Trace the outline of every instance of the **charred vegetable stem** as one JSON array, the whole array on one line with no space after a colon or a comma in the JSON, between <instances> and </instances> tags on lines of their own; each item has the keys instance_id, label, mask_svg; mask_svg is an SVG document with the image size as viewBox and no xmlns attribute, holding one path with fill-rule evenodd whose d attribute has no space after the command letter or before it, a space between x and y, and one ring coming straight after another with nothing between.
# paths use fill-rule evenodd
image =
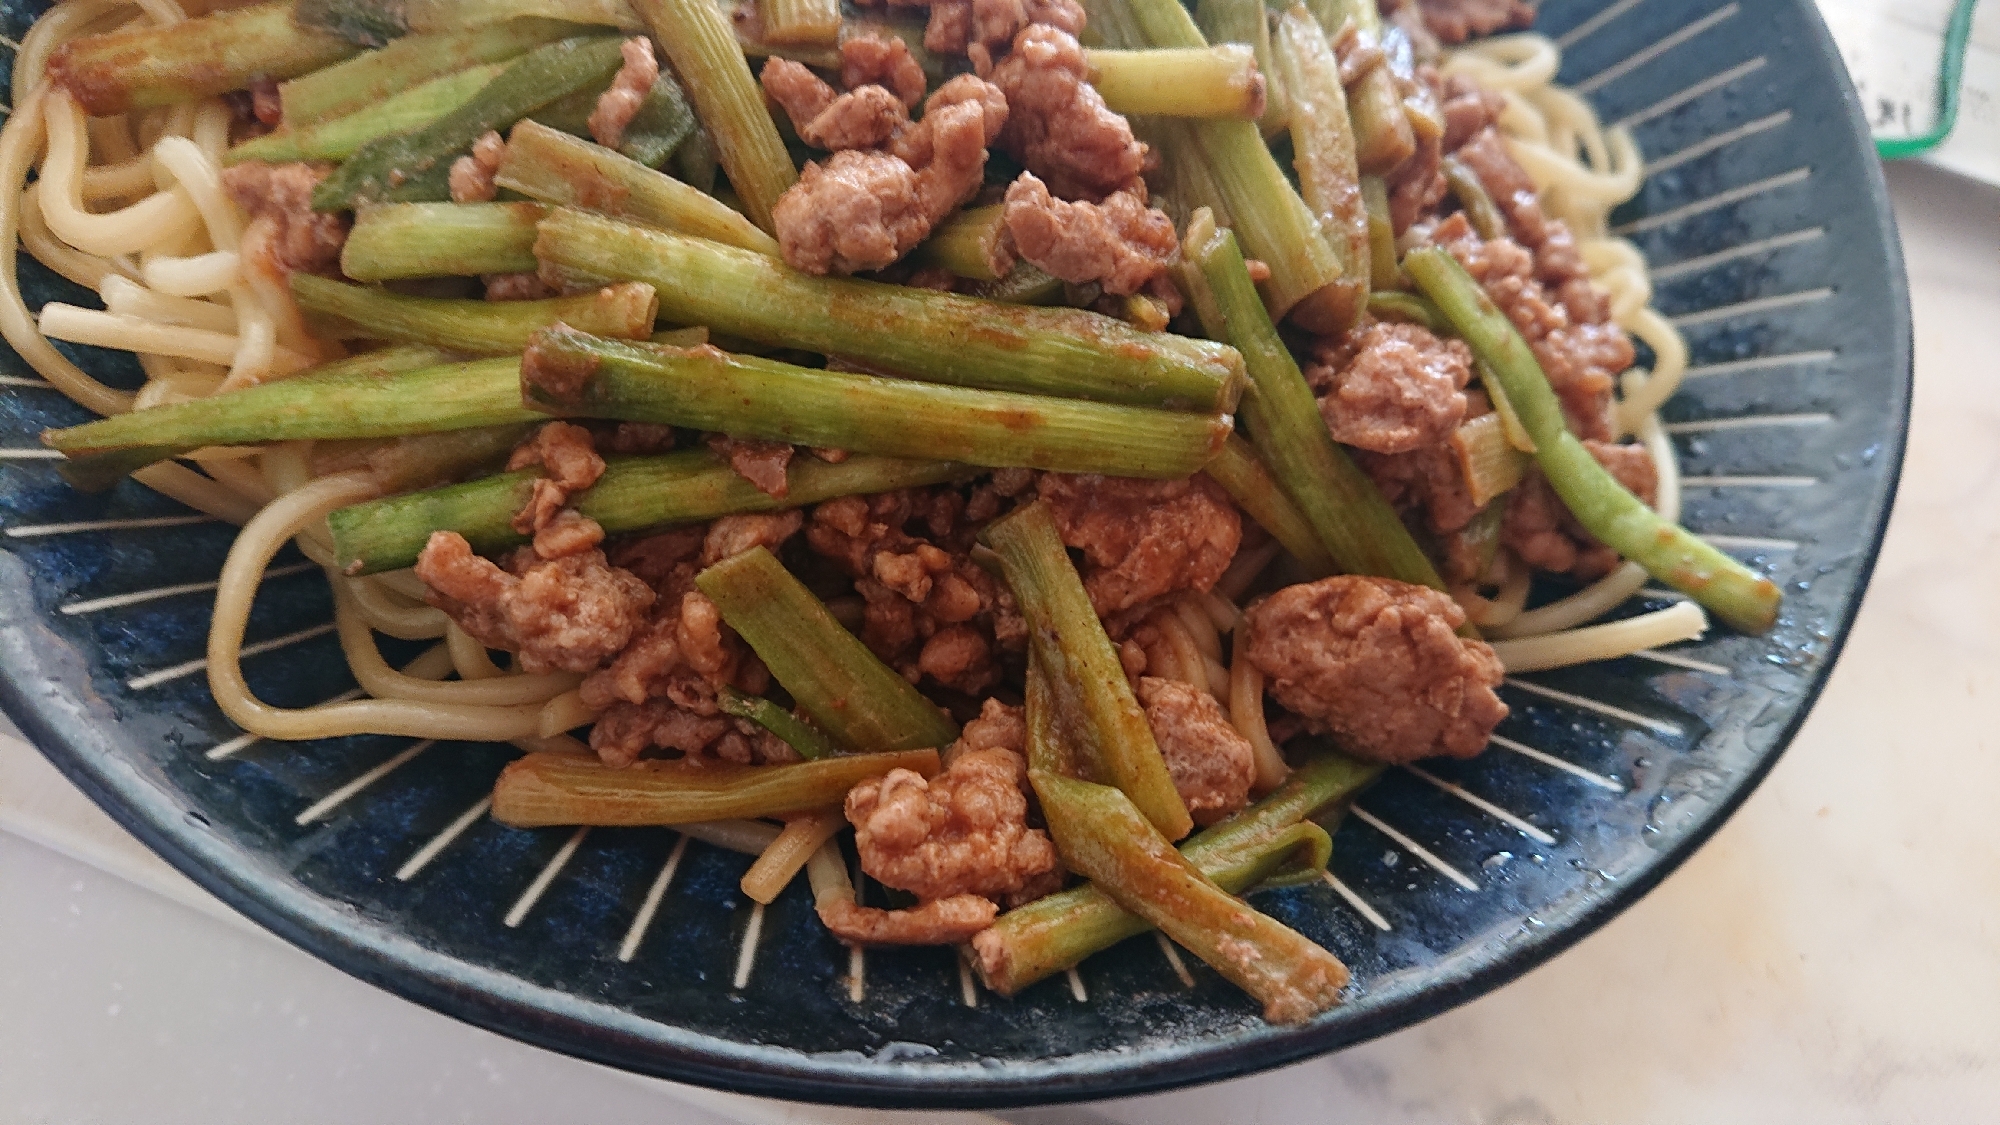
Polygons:
<instances>
[{"instance_id":1,"label":"charred vegetable stem","mask_svg":"<svg viewBox=\"0 0 2000 1125\"><path fill-rule=\"evenodd\" d=\"M537 334L522 362L524 401L553 414L653 422L810 446L902 457L952 460L992 467L1022 467L1152 478L1188 476L1212 459L1229 431L1229 416L1189 414L968 389L856 374L826 372L708 348L682 349L601 339L558 325Z\"/></svg>"},{"instance_id":2,"label":"charred vegetable stem","mask_svg":"<svg viewBox=\"0 0 2000 1125\"><path fill-rule=\"evenodd\" d=\"M1232 410L1241 388L1241 359L1225 346L1166 334L1140 332L1118 321L1078 310L1031 308L860 280L815 277L792 270L777 260L719 244L621 223L566 208L544 220L535 253L544 264L652 283L661 301L661 316L670 323L707 325L713 332L769 345L847 357L876 368L937 383L1206 412Z\"/></svg>"},{"instance_id":3,"label":"charred vegetable stem","mask_svg":"<svg viewBox=\"0 0 2000 1125\"><path fill-rule=\"evenodd\" d=\"M1257 68L1266 80L1265 109L1259 121L1259 130L1268 136L1284 130L1289 120L1289 93L1281 69L1276 63L1269 23L1262 0L1200 0L1195 9L1195 18L1199 28L1210 42L1241 44L1252 48Z\"/></svg>"},{"instance_id":4,"label":"charred vegetable stem","mask_svg":"<svg viewBox=\"0 0 2000 1125\"><path fill-rule=\"evenodd\" d=\"M1333 814L1379 774L1382 768L1329 753L1300 767L1276 790L1239 814L1190 838L1180 853L1225 891L1244 894L1283 869L1306 869L1321 852L1310 822ZM1148 921L1123 909L1099 887L1082 886L1045 897L1007 913L974 942L983 981L992 989L1007 996L1150 927ZM1302 849L1308 853L1304 863L1293 862Z\"/></svg>"},{"instance_id":5,"label":"charred vegetable stem","mask_svg":"<svg viewBox=\"0 0 2000 1125\"><path fill-rule=\"evenodd\" d=\"M763 39L772 44L790 47L805 46L833 46L837 44L842 22L841 8L838 0L756 0Z\"/></svg>"},{"instance_id":6,"label":"charred vegetable stem","mask_svg":"<svg viewBox=\"0 0 2000 1125\"><path fill-rule=\"evenodd\" d=\"M360 210L341 252L341 272L351 279L366 282L425 277L463 277L524 272L537 269L533 251L537 225L546 209L531 203L410 203L378 205Z\"/></svg>"},{"instance_id":7,"label":"charred vegetable stem","mask_svg":"<svg viewBox=\"0 0 2000 1125\"><path fill-rule=\"evenodd\" d=\"M768 699L744 694L726 686L719 694L718 703L724 713L750 720L787 743L805 759L816 760L834 754L836 750L827 736L789 711Z\"/></svg>"},{"instance_id":8,"label":"charred vegetable stem","mask_svg":"<svg viewBox=\"0 0 2000 1125\"><path fill-rule=\"evenodd\" d=\"M721 165L754 223L768 232L773 230L771 211L777 200L796 181L796 171L724 12L710 0L638 0L634 5L668 56L716 150Z\"/></svg>"},{"instance_id":9,"label":"charred vegetable stem","mask_svg":"<svg viewBox=\"0 0 2000 1125\"><path fill-rule=\"evenodd\" d=\"M284 122L293 126L317 122L356 111L441 76L486 64L503 63L548 42L590 31L589 27L564 21L529 18L400 39L377 51L368 52L279 85Z\"/></svg>"},{"instance_id":10,"label":"charred vegetable stem","mask_svg":"<svg viewBox=\"0 0 2000 1125\"><path fill-rule=\"evenodd\" d=\"M1300 1023L1336 1004L1349 978L1348 970L1329 952L1226 892L1165 840L1122 792L1112 788L1038 772L1030 775L1065 866L1085 876L1126 910L1142 917L1264 1004L1264 1017L1272 1023Z\"/></svg>"},{"instance_id":11,"label":"charred vegetable stem","mask_svg":"<svg viewBox=\"0 0 2000 1125\"><path fill-rule=\"evenodd\" d=\"M1436 571L1373 483L1334 442L1300 370L1263 310L1231 233L1200 221L1190 225L1187 257L1210 299L1190 302L1206 316L1219 315L1221 323L1206 325L1210 334L1222 336L1243 353L1253 388L1245 412L1256 448L1291 499L1310 522L1337 566L1347 573L1382 576L1443 589Z\"/></svg>"},{"instance_id":12,"label":"charred vegetable stem","mask_svg":"<svg viewBox=\"0 0 2000 1125\"><path fill-rule=\"evenodd\" d=\"M1737 629L1753 634L1767 631L1774 624L1782 594L1773 583L1677 525L1668 522L1623 487L1566 427L1561 405L1527 342L1450 253L1428 246L1406 255L1404 266L1447 317L1500 385L1535 446L1535 459L1551 486L1588 532L1656 577L1683 591Z\"/></svg>"},{"instance_id":13,"label":"charred vegetable stem","mask_svg":"<svg viewBox=\"0 0 2000 1125\"><path fill-rule=\"evenodd\" d=\"M1110 109L1121 114L1191 118L1259 119L1266 109L1266 84L1253 52L1246 44L1226 43L1215 46L1129 50L1095 49L1085 51L1092 82Z\"/></svg>"},{"instance_id":14,"label":"charred vegetable stem","mask_svg":"<svg viewBox=\"0 0 2000 1125\"><path fill-rule=\"evenodd\" d=\"M610 768L582 756L534 752L508 765L494 785L492 815L498 821L518 828L558 825L645 826L805 814L840 804L851 786L900 768L931 775L940 767L935 749L857 754L797 763L749 767L697 759L644 760L625 768Z\"/></svg>"},{"instance_id":15,"label":"charred vegetable stem","mask_svg":"<svg viewBox=\"0 0 2000 1125\"><path fill-rule=\"evenodd\" d=\"M979 539L995 552L1028 626L1031 649L1051 691L1060 728L1074 738L1088 774L1128 794L1152 825L1172 840L1186 835L1193 823L1169 773L1145 714L1134 697L1123 668L1044 504L1034 501L986 527Z\"/></svg>"},{"instance_id":16,"label":"charred vegetable stem","mask_svg":"<svg viewBox=\"0 0 2000 1125\"><path fill-rule=\"evenodd\" d=\"M1315 213L1344 273L1338 292L1346 302L1341 331L1351 328L1360 316L1367 298L1372 264L1368 212L1359 181L1355 142L1337 60L1317 21L1303 5L1295 5L1280 17L1274 49L1292 100L1290 131L1302 196Z\"/></svg>"},{"instance_id":17,"label":"charred vegetable stem","mask_svg":"<svg viewBox=\"0 0 2000 1125\"><path fill-rule=\"evenodd\" d=\"M390 135L426 126L469 102L504 69L504 64L496 63L471 68L424 82L343 116L296 128L287 128L231 148L222 155L225 166L248 161L284 162L302 160L344 160L368 143Z\"/></svg>"},{"instance_id":18,"label":"charred vegetable stem","mask_svg":"<svg viewBox=\"0 0 2000 1125\"><path fill-rule=\"evenodd\" d=\"M1233 433L1219 456L1205 469L1257 523L1279 541L1315 578L1335 571L1333 560L1309 519L1287 496L1282 486L1247 441Z\"/></svg>"},{"instance_id":19,"label":"charred vegetable stem","mask_svg":"<svg viewBox=\"0 0 2000 1125\"><path fill-rule=\"evenodd\" d=\"M958 727L902 677L879 660L830 613L768 550L759 547L713 565L696 577L696 586L716 604L727 623L742 637L821 730L849 751L889 751L946 746L957 737ZM819 806L838 802L845 789L831 801L821 799Z\"/></svg>"},{"instance_id":20,"label":"charred vegetable stem","mask_svg":"<svg viewBox=\"0 0 2000 1125\"><path fill-rule=\"evenodd\" d=\"M314 71L355 54L358 48L342 38L295 23L290 0L276 0L256 6L225 11L171 25L81 38L60 45L48 59L49 78L66 89L92 116L110 116L134 109L188 102L244 88L258 78L281 80Z\"/></svg>"},{"instance_id":21,"label":"charred vegetable stem","mask_svg":"<svg viewBox=\"0 0 2000 1125\"><path fill-rule=\"evenodd\" d=\"M496 176L496 184L545 203L582 208L664 230L713 241L775 257L779 252L778 243L738 212L701 191L610 150L533 122L523 122L513 130L505 157Z\"/></svg>"},{"instance_id":22,"label":"charred vegetable stem","mask_svg":"<svg viewBox=\"0 0 2000 1125\"><path fill-rule=\"evenodd\" d=\"M1349 93L1349 105L1358 147L1358 161L1362 172L1373 175L1387 175L1416 152L1416 140L1412 125L1389 66L1380 64L1366 73ZM1323 28L1337 34L1346 22L1354 21L1364 46L1380 46L1383 29L1375 0L1311 0L1309 6Z\"/></svg>"},{"instance_id":23,"label":"charred vegetable stem","mask_svg":"<svg viewBox=\"0 0 2000 1125\"><path fill-rule=\"evenodd\" d=\"M1004 203L962 210L938 225L929 238L912 252L912 264L942 268L959 277L977 281L996 281L1007 276L1016 265L1006 237Z\"/></svg>"},{"instance_id":24,"label":"charred vegetable stem","mask_svg":"<svg viewBox=\"0 0 2000 1125\"><path fill-rule=\"evenodd\" d=\"M651 288L641 283L623 283L576 296L524 301L493 301L414 297L370 287L345 284L298 271L291 279L294 298L320 330L340 338L357 337L429 344L470 353L497 355L522 351L537 331L561 322L582 331L623 338L643 339L651 334L657 308Z\"/></svg>"},{"instance_id":25,"label":"charred vegetable stem","mask_svg":"<svg viewBox=\"0 0 2000 1125\"><path fill-rule=\"evenodd\" d=\"M718 518L724 515L798 507L843 496L868 494L941 483L969 476L974 470L958 463L905 461L857 454L836 465L801 456L787 468L788 492L782 501L763 492L706 449L652 456L611 458L596 485L572 498L573 507L614 535ZM461 533L479 553L495 553L527 541L510 523L526 502L538 472L523 470L338 509L330 518L337 565L354 575L412 566L432 531L443 529Z\"/></svg>"}]
</instances>

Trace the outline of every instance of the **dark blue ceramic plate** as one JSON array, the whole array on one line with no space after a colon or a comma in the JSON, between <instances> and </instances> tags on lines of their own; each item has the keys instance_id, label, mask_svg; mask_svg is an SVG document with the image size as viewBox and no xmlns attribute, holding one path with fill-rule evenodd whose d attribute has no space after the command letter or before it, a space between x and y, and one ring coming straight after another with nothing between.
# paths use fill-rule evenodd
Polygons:
<instances>
[{"instance_id":1,"label":"dark blue ceramic plate","mask_svg":"<svg viewBox=\"0 0 2000 1125\"><path fill-rule=\"evenodd\" d=\"M1189 957L1186 976L1151 937L1134 939L1011 1001L975 992L948 950L868 954L860 999L850 996L848 952L822 931L799 884L759 916L735 889L748 860L656 830L512 831L481 815L505 748L366 737L290 746L246 741L216 711L200 669L209 596L231 533L134 486L88 497L65 488L34 435L85 416L9 354L0 388L0 652L7 710L64 772L151 847L237 909L327 961L425 1005L532 1043L639 1072L759 1094L882 1105L1003 1105L1129 1094L1247 1074L1382 1034L1476 997L1567 947L1655 884L1715 829L1772 765L1822 685L1859 602L1897 483L1910 385L1910 327L1897 237L1856 101L1824 29L1806 0L1547 0L1542 25L1566 44L1565 75L1612 121L1629 122L1653 161L1643 195L1618 218L1658 270L1659 306L1687 332L1696 369L1667 412L1684 463L1687 524L1782 583L1786 612L1769 637L1718 635L1667 654L1521 678L1503 691L1514 712L1482 758L1393 773L1363 799L1335 837L1334 882L1259 895L1257 904L1345 957L1357 979L1350 1002L1302 1029L1265 1026L1248 1000ZM269 584L250 625L252 688L282 705L309 705L352 686L329 629L329 595L317 574L297 571ZM29 261L23 264L31 304L85 296ZM130 386L138 376L128 357L78 347L79 361ZM18 39L40 5L6 0L1 30Z\"/></svg>"}]
</instances>

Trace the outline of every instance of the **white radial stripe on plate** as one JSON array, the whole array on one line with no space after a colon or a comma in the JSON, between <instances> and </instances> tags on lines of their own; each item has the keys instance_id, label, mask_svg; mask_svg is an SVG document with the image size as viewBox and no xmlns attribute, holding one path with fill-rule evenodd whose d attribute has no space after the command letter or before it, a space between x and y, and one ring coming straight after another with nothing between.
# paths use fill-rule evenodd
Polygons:
<instances>
[{"instance_id":1,"label":"white radial stripe on plate","mask_svg":"<svg viewBox=\"0 0 2000 1125\"><path fill-rule=\"evenodd\" d=\"M1625 792L1625 786L1613 779L1528 745L1496 734L1489 737L1491 744L1576 776L1599 787L1615 793Z\"/></svg>"},{"instance_id":2,"label":"white radial stripe on plate","mask_svg":"<svg viewBox=\"0 0 2000 1125\"><path fill-rule=\"evenodd\" d=\"M1072 997L1077 1003L1088 1003L1088 994L1077 966L1071 966L1066 971L1066 978Z\"/></svg>"},{"instance_id":3,"label":"white radial stripe on plate","mask_svg":"<svg viewBox=\"0 0 2000 1125\"><path fill-rule=\"evenodd\" d=\"M510 929L519 926L578 849L589 831L588 825L577 828L541 870L503 918L503 924Z\"/></svg>"},{"instance_id":4,"label":"white radial stripe on plate","mask_svg":"<svg viewBox=\"0 0 2000 1125\"><path fill-rule=\"evenodd\" d=\"M170 597L214 590L218 584L214 579L206 582L187 583L67 603L59 607L59 612L65 615L81 615L138 604ZM268 570L264 575L265 581L318 570L317 564L307 562Z\"/></svg>"},{"instance_id":5,"label":"white radial stripe on plate","mask_svg":"<svg viewBox=\"0 0 2000 1125\"><path fill-rule=\"evenodd\" d=\"M1643 168L1643 176L1648 178L1709 154L1736 142L1782 126L1792 119L1792 113L1788 108L1711 136L1678 151L1648 162Z\"/></svg>"},{"instance_id":6,"label":"white radial stripe on plate","mask_svg":"<svg viewBox=\"0 0 2000 1125\"><path fill-rule=\"evenodd\" d=\"M18 53L21 49L21 44L10 37L0 35L0 45L4 45L10 49Z\"/></svg>"},{"instance_id":7,"label":"white radial stripe on plate","mask_svg":"<svg viewBox=\"0 0 2000 1125\"><path fill-rule=\"evenodd\" d=\"M407 881L421 871L459 837L490 810L493 798L489 795L483 797L428 841L395 872L395 878L399 881Z\"/></svg>"},{"instance_id":8,"label":"white radial stripe on plate","mask_svg":"<svg viewBox=\"0 0 2000 1125\"><path fill-rule=\"evenodd\" d=\"M1548 845L1556 844L1556 839L1552 834L1521 817L1483 798L1471 793L1458 784L1447 781L1417 766L1406 764L1405 769L1412 774L1538 842Z\"/></svg>"},{"instance_id":9,"label":"white radial stripe on plate","mask_svg":"<svg viewBox=\"0 0 2000 1125\"><path fill-rule=\"evenodd\" d=\"M1417 858L1466 890L1479 891L1479 883L1443 860L1408 836L1357 805L1350 808L1353 815L1364 823L1374 828Z\"/></svg>"},{"instance_id":10,"label":"white radial stripe on plate","mask_svg":"<svg viewBox=\"0 0 2000 1125\"><path fill-rule=\"evenodd\" d=\"M1705 487L1716 488L1771 488L1788 489L1812 487L1821 483L1817 478L1806 476L1754 476L1718 475L1714 476L1680 477L1680 483L1683 488Z\"/></svg>"},{"instance_id":11,"label":"white radial stripe on plate","mask_svg":"<svg viewBox=\"0 0 2000 1125\"><path fill-rule=\"evenodd\" d=\"M849 945L848 995L851 1002L858 1004L864 1001L866 994L865 955L861 945Z\"/></svg>"},{"instance_id":12,"label":"white radial stripe on plate","mask_svg":"<svg viewBox=\"0 0 2000 1125\"><path fill-rule=\"evenodd\" d=\"M1836 290L1830 287L1822 287L1809 290L1759 298L1687 313L1667 318L1675 327L1684 329L1725 319L1766 313L1827 300L1835 295Z\"/></svg>"},{"instance_id":13,"label":"white radial stripe on plate","mask_svg":"<svg viewBox=\"0 0 2000 1125\"><path fill-rule=\"evenodd\" d=\"M1714 75L1612 123L1611 128L1631 128L1669 112L1693 100L1723 87L1762 68L1768 61L1766 57L1759 56Z\"/></svg>"},{"instance_id":14,"label":"white radial stripe on plate","mask_svg":"<svg viewBox=\"0 0 2000 1125\"><path fill-rule=\"evenodd\" d=\"M63 458L63 454L57 450L33 448L0 448L0 461L15 461L58 460Z\"/></svg>"},{"instance_id":15,"label":"white radial stripe on plate","mask_svg":"<svg viewBox=\"0 0 2000 1125\"><path fill-rule=\"evenodd\" d=\"M765 904L753 901L753 906L739 950L732 978L732 989L739 990L746 988L751 978L765 914Z\"/></svg>"},{"instance_id":16,"label":"white radial stripe on plate","mask_svg":"<svg viewBox=\"0 0 2000 1125\"><path fill-rule=\"evenodd\" d=\"M1674 49L1740 13L1740 4L1732 2L1690 23L1575 85L1574 92L1580 95L1588 95Z\"/></svg>"},{"instance_id":17,"label":"white radial stripe on plate","mask_svg":"<svg viewBox=\"0 0 2000 1125\"><path fill-rule=\"evenodd\" d=\"M1725 666L1655 649L1642 649L1632 652L1632 656L1672 666L1719 676L1728 676L1733 674L1731 669Z\"/></svg>"},{"instance_id":18,"label":"white radial stripe on plate","mask_svg":"<svg viewBox=\"0 0 2000 1125\"><path fill-rule=\"evenodd\" d=\"M1701 272L1740 259L1818 240L1826 234L1826 227L1814 227L1741 244L1716 252L1671 263L1649 265L1651 279L1657 284L1664 281Z\"/></svg>"},{"instance_id":19,"label":"white radial stripe on plate","mask_svg":"<svg viewBox=\"0 0 2000 1125\"><path fill-rule=\"evenodd\" d=\"M1803 182L1813 174L1810 167L1801 167L1709 196L1669 210L1611 228L1609 234L1622 237L1668 227L1690 218L1775 190Z\"/></svg>"},{"instance_id":20,"label":"white radial stripe on plate","mask_svg":"<svg viewBox=\"0 0 2000 1125\"><path fill-rule=\"evenodd\" d=\"M203 514L109 519L8 527L5 534L11 538L33 538L92 532L142 530L178 527L215 522L214 517Z\"/></svg>"},{"instance_id":21,"label":"white radial stripe on plate","mask_svg":"<svg viewBox=\"0 0 2000 1125\"><path fill-rule=\"evenodd\" d=\"M42 379L16 376L0 376L0 387L12 387L28 389L54 389L53 385Z\"/></svg>"},{"instance_id":22,"label":"white radial stripe on plate","mask_svg":"<svg viewBox=\"0 0 2000 1125\"><path fill-rule=\"evenodd\" d=\"M1351 908L1380 931L1388 932L1393 928L1384 916L1343 882L1329 872L1322 872L1323 879L1342 899Z\"/></svg>"},{"instance_id":23,"label":"white radial stripe on plate","mask_svg":"<svg viewBox=\"0 0 2000 1125\"><path fill-rule=\"evenodd\" d=\"M680 835L660 871L651 884L633 921L622 941L616 955L620 962L631 961L650 926L688 848L690 836Z\"/></svg>"},{"instance_id":24,"label":"white radial stripe on plate","mask_svg":"<svg viewBox=\"0 0 2000 1125\"><path fill-rule=\"evenodd\" d=\"M1559 37L1557 43L1559 47L1566 49L1595 33L1614 20L1636 8L1644 0L1618 0Z\"/></svg>"},{"instance_id":25,"label":"white radial stripe on plate","mask_svg":"<svg viewBox=\"0 0 2000 1125\"><path fill-rule=\"evenodd\" d=\"M1666 433L1677 435L1752 428L1773 427L1813 426L1829 424L1835 420L1833 415L1826 413L1794 413L1790 414L1749 415L1665 423L1662 428Z\"/></svg>"},{"instance_id":26,"label":"white radial stripe on plate","mask_svg":"<svg viewBox=\"0 0 2000 1125\"><path fill-rule=\"evenodd\" d=\"M1719 549L1760 550L1797 550L1800 545L1799 541L1790 539L1722 534L1698 533L1698 536L1711 545Z\"/></svg>"},{"instance_id":27,"label":"white radial stripe on plate","mask_svg":"<svg viewBox=\"0 0 2000 1125\"><path fill-rule=\"evenodd\" d=\"M334 632L335 626L331 621L302 630L246 646L241 649L240 656L247 659ZM142 675L129 680L127 685L130 690L143 690L205 670L208 663L205 657Z\"/></svg>"},{"instance_id":28,"label":"white radial stripe on plate","mask_svg":"<svg viewBox=\"0 0 2000 1125\"><path fill-rule=\"evenodd\" d=\"M976 1009L979 1005L979 992L970 966L962 949L955 959L957 968L961 1002L964 1007Z\"/></svg>"},{"instance_id":29,"label":"white radial stripe on plate","mask_svg":"<svg viewBox=\"0 0 2000 1125\"><path fill-rule=\"evenodd\" d=\"M1590 698L1578 695L1508 676L1503 683L1530 694L1590 711L1624 722L1644 727L1663 734L1672 735L1681 733L1679 728L1673 724Z\"/></svg>"},{"instance_id":30,"label":"white radial stripe on plate","mask_svg":"<svg viewBox=\"0 0 2000 1125\"><path fill-rule=\"evenodd\" d=\"M213 761L225 759L263 740L262 736L246 732L210 748L203 756L208 760ZM356 687L322 701L314 706L321 706L360 698L363 694L362 688Z\"/></svg>"},{"instance_id":31,"label":"white radial stripe on plate","mask_svg":"<svg viewBox=\"0 0 2000 1125\"><path fill-rule=\"evenodd\" d=\"M1195 982L1173 942L1163 933L1155 929L1154 936L1161 951L1173 971L1184 987L1193 987Z\"/></svg>"},{"instance_id":32,"label":"white radial stripe on plate","mask_svg":"<svg viewBox=\"0 0 2000 1125\"><path fill-rule=\"evenodd\" d=\"M1838 352L1831 350L1814 350L1803 352L1764 356L1692 366L1686 372L1685 378L1704 378L1747 373L1790 367L1830 363L1838 358Z\"/></svg>"},{"instance_id":33,"label":"white radial stripe on plate","mask_svg":"<svg viewBox=\"0 0 2000 1125\"><path fill-rule=\"evenodd\" d=\"M408 762L435 744L433 740L425 739L414 744L336 789L294 817L297 825L305 825L322 817L366 788Z\"/></svg>"}]
</instances>

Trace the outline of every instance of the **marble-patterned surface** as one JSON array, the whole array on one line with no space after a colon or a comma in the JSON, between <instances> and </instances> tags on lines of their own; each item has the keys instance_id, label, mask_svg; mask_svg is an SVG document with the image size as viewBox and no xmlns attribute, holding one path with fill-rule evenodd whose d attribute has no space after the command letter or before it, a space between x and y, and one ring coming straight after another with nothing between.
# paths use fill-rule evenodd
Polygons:
<instances>
[{"instance_id":1,"label":"marble-patterned surface","mask_svg":"<svg viewBox=\"0 0 2000 1125\"><path fill-rule=\"evenodd\" d=\"M1829 689L1791 752L1737 818L1662 888L1577 948L1508 988L1412 1030L1271 1075L1158 1097L1009 1116L1025 1122L1440 1122L1585 1125L1754 1122L1988 1122L2000 1100L2000 849L1986 806L2000 782L1993 714L2000 697L2000 588L1990 579L2000 548L2000 392L1993 380L2000 333L2000 192L1918 167L1891 172L1915 292L1918 353L1915 429L1900 502L1872 591ZM671 1088L559 1058L462 1026L374 991L273 941L240 932L13 836L0 839L0 1116L31 1121L353 1122L358 1121L829 1122L890 1118L705 1097L697 1109ZM55 825L61 797L34 798L32 766L0 769L0 823L35 831L98 864L136 870L88 811Z\"/></svg>"}]
</instances>

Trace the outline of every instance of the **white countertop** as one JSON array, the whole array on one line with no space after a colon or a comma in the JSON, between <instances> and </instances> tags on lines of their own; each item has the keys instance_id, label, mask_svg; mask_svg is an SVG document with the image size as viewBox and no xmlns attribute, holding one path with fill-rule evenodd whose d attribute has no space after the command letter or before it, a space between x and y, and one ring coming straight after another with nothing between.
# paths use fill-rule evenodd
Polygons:
<instances>
[{"instance_id":1,"label":"white countertop","mask_svg":"<svg viewBox=\"0 0 2000 1125\"><path fill-rule=\"evenodd\" d=\"M1663 887L1575 949L1505 989L1409 1031L1268 1075L1160 1097L1009 1115L1032 1122L1461 1122L1473 1125L1661 1125L1686 1122L1947 1122L1992 1120L2000 1096L2000 850L1989 803L2000 788L2000 745L1992 714L2000 693L2000 388L2000 192L1921 167L1891 172L1915 296L1918 366L1914 429L1901 497L1867 603L1826 694L1786 758L1736 818ZM271 1123L430 1122L856 1122L887 1117L725 1098L613 1073L475 1030L376 991L242 924L225 923L37 844L0 832L0 1120L28 1122ZM178 877L130 858L102 820L40 763L0 754L0 826L14 826L172 892Z\"/></svg>"}]
</instances>

